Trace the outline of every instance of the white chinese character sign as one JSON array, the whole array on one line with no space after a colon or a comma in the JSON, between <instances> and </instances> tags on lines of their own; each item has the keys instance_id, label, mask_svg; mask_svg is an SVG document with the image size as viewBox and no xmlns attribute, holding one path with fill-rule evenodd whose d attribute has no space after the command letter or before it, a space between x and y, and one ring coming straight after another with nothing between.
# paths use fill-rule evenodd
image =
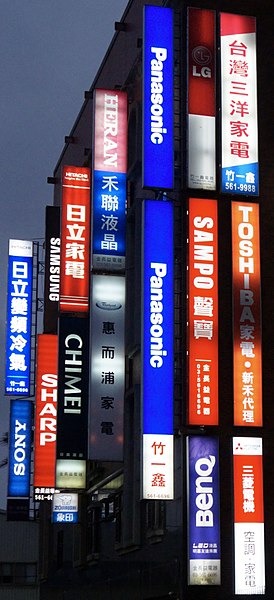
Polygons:
<instances>
[{"instance_id":1,"label":"white chinese character sign","mask_svg":"<svg viewBox=\"0 0 274 600\"><path fill-rule=\"evenodd\" d=\"M262 426L262 384L261 309L260 262L259 208L257 203L252 204L248 203L232 202L232 254L233 276L233 322L234 344L234 425L257 426Z\"/></svg>"},{"instance_id":2,"label":"white chinese character sign","mask_svg":"<svg viewBox=\"0 0 274 600\"><path fill-rule=\"evenodd\" d=\"M9 249L8 283L7 304L6 356L6 369L5 392L8 395L25 396L30 394L30 374L31 352L31 326L32 304L33 249L32 241L13 240L9 240Z\"/></svg>"},{"instance_id":3,"label":"white chinese character sign","mask_svg":"<svg viewBox=\"0 0 274 600\"><path fill-rule=\"evenodd\" d=\"M126 214L126 183L127 161L127 93L108 90L95 90L94 134L93 197L93 261L93 269L98 270L116 271L125 269L125 236Z\"/></svg>"},{"instance_id":4,"label":"white chinese character sign","mask_svg":"<svg viewBox=\"0 0 274 600\"><path fill-rule=\"evenodd\" d=\"M257 104L256 40L256 20L252 17L221 13L220 20L221 44L221 69L222 105L221 109L222 121L222 181L221 188L222 192L233 192L246 195L257 196L259 192Z\"/></svg>"},{"instance_id":5,"label":"white chinese character sign","mask_svg":"<svg viewBox=\"0 0 274 600\"><path fill-rule=\"evenodd\" d=\"M61 227L61 270L60 293L60 311L65 312L88 312L89 304L89 282L90 260L90 169L72 166L63 167L62 190Z\"/></svg>"},{"instance_id":6,"label":"white chinese character sign","mask_svg":"<svg viewBox=\"0 0 274 600\"><path fill-rule=\"evenodd\" d=\"M262 447L262 439L249 437L233 437L234 490L234 557L235 579L235 595L250 595L265 594L265 564L263 484Z\"/></svg>"},{"instance_id":7,"label":"white chinese character sign","mask_svg":"<svg viewBox=\"0 0 274 600\"><path fill-rule=\"evenodd\" d=\"M124 326L125 310L125 277L118 275L97 275L92 275L92 290L91 295L92 299L91 322L91 365L89 423L89 458L93 460L115 460L119 461L123 459L123 424L124 402L125 368Z\"/></svg>"},{"instance_id":8,"label":"white chinese character sign","mask_svg":"<svg viewBox=\"0 0 274 600\"><path fill-rule=\"evenodd\" d=\"M188 283L188 362L189 381L188 402L188 423L194 425L218 425L218 419L218 241L217 200L189 198L189 250Z\"/></svg>"}]
</instances>

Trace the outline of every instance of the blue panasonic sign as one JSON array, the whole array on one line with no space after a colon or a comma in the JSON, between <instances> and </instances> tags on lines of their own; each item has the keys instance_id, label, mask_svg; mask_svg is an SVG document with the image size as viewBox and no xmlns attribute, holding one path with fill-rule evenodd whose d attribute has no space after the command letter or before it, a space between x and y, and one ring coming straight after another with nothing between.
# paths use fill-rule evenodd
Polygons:
<instances>
[{"instance_id":1,"label":"blue panasonic sign","mask_svg":"<svg viewBox=\"0 0 274 600\"><path fill-rule=\"evenodd\" d=\"M153 6L144 6L144 36L143 59L143 187L163 189L173 189L173 183L173 49L173 13L172 9Z\"/></svg>"},{"instance_id":2,"label":"blue panasonic sign","mask_svg":"<svg viewBox=\"0 0 274 600\"><path fill-rule=\"evenodd\" d=\"M9 469L8 492L8 497L29 497L30 489L30 469L31 447L32 406L31 400L11 400L10 405L10 425L9 458Z\"/></svg>"},{"instance_id":3,"label":"blue panasonic sign","mask_svg":"<svg viewBox=\"0 0 274 600\"><path fill-rule=\"evenodd\" d=\"M143 339L142 343L143 357L143 373L142 386L143 408L143 433L173 434L173 370L174 366L173 357L173 206L172 202L145 200L143 207Z\"/></svg>"}]
</instances>

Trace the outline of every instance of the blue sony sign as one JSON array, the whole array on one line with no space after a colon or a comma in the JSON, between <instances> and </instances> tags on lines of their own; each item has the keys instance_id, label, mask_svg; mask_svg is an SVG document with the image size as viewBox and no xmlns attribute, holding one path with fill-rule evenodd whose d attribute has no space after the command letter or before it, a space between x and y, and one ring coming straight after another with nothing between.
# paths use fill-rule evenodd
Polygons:
<instances>
[{"instance_id":1,"label":"blue sony sign","mask_svg":"<svg viewBox=\"0 0 274 600\"><path fill-rule=\"evenodd\" d=\"M21 400L11 400L10 405L10 420L9 443L9 464L8 493L8 497L29 497L30 489L30 469L31 447L32 408L32 401L20 399Z\"/></svg>"},{"instance_id":2,"label":"blue sony sign","mask_svg":"<svg viewBox=\"0 0 274 600\"><path fill-rule=\"evenodd\" d=\"M173 309L173 204L167 201L145 200L143 207L143 332L142 348L143 356L142 361L143 375L142 386L143 408L143 433L173 434L173 371L174 367L173 354L173 324L174 320Z\"/></svg>"},{"instance_id":3,"label":"blue sony sign","mask_svg":"<svg viewBox=\"0 0 274 600\"><path fill-rule=\"evenodd\" d=\"M219 584L220 580L220 517L219 494L219 456L218 441L216 437L194 436L189 436L187 440L188 444L188 496L189 540L189 580L190 584L204 585L205 581L212 584ZM199 571L199 565L198 561L203 561L203 569ZM214 563L214 569L211 568Z\"/></svg>"},{"instance_id":4,"label":"blue sony sign","mask_svg":"<svg viewBox=\"0 0 274 600\"><path fill-rule=\"evenodd\" d=\"M143 57L143 187L163 189L173 189L173 183L173 70L173 9L154 6L144 6L144 34Z\"/></svg>"},{"instance_id":5,"label":"blue sony sign","mask_svg":"<svg viewBox=\"0 0 274 600\"><path fill-rule=\"evenodd\" d=\"M26 396L30 394L30 373L31 351L31 324L32 302L32 278L33 264L32 251L32 242L19 240L9 240L9 247L8 283L7 306L6 356L5 393L9 395Z\"/></svg>"}]
</instances>

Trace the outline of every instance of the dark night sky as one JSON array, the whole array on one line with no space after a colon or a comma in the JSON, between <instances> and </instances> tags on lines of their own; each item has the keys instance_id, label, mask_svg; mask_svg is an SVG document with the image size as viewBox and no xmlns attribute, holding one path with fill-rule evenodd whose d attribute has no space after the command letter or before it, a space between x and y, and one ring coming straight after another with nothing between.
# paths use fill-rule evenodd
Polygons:
<instances>
[{"instance_id":1,"label":"dark night sky","mask_svg":"<svg viewBox=\"0 0 274 600\"><path fill-rule=\"evenodd\" d=\"M6 293L8 246L8 239L36 239L44 237L44 222L45 206L53 202L53 187L47 184L47 177L51 176L62 149L65 135L69 134L84 100L84 91L89 89L114 33L114 22L120 20L127 4L127 0L23 0L1 0L0 39L0 63L1 85L0 90L1 124L0 149L1 155L0 171L1 193L0 280L1 308L0 313L1 385L0 408L0 435L8 429L9 399L4 396ZM6 508L6 468L0 470L0 508ZM3 447L0 451L0 460L7 455L7 449Z\"/></svg>"}]
</instances>

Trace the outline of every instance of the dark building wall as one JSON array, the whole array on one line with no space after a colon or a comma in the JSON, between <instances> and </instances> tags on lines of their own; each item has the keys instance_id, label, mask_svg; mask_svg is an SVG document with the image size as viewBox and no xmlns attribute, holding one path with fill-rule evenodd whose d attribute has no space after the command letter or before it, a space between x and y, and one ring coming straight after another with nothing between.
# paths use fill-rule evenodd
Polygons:
<instances>
[{"instance_id":1,"label":"dark building wall","mask_svg":"<svg viewBox=\"0 0 274 600\"><path fill-rule=\"evenodd\" d=\"M113 520L106 521L99 519L96 527L98 536L91 559L86 559L87 536L91 534L86 525L86 513L83 509L83 524L74 536L81 548L80 559L73 562L73 545L67 532L63 542L69 547L70 561L58 568L52 563L48 581L42 588L41 598L60 598L129 599L169 598L229 600L234 597L233 552L233 515L231 438L236 435L262 436L264 453L265 531L266 563L266 599L272 599L274 586L272 559L274 551L274 515L272 493L274 470L273 402L274 374L273 335L274 249L273 160L274 140L273 79L272 74L274 50L272 1L251 1L195 1L191 6L257 16L258 107L259 111L260 208L263 358L263 400L264 428L245 429L233 427L232 322L231 237L231 196L205 192L193 193L186 188L185 166L186 160L186 11L188 4L179 0L165 4L175 8L175 188L170 194L175 206L175 475L175 500L167 502L140 501L140 435L141 253L141 198L155 197L155 193L141 190L142 69L141 60L142 20L142 0L132 0L125 12L126 31L117 33L90 91L97 87L113 88L117 85L129 92L129 149L126 277L127 281L126 348L127 384L125 398L125 442L123 490L116 493L122 503ZM215 428L188 428L186 417L186 310L187 200L190 195L216 198L218 202L219 244L219 335L220 425ZM222 584L215 587L187 586L187 509L185 441L187 434L192 433L217 434L220 440L220 473ZM63 164L91 165L92 96L86 99L71 132L75 142L66 145L57 164L54 174L58 181L55 187L55 203L60 204L60 188L61 168ZM57 533L53 530L51 543L57 553Z\"/></svg>"}]
</instances>

